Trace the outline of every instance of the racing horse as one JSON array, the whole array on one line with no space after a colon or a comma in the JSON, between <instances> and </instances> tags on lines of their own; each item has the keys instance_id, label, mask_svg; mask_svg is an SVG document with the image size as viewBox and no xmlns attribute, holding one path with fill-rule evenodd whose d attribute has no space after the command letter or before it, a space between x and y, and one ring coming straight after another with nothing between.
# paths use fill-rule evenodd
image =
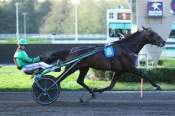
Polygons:
<instances>
[{"instance_id":1,"label":"racing horse","mask_svg":"<svg viewBox=\"0 0 175 116\"><path fill-rule=\"evenodd\" d=\"M136 62L139 51L143 48L144 45L149 44L155 45L161 47L165 46L165 41L155 32L152 29L143 27L143 30L135 32L135 33L128 36L124 39L111 43L113 47L117 53L116 54L112 60L108 60L104 55L103 47L102 46L100 51L93 55L83 59L75 65L72 69L67 72L66 71L71 67L71 64L66 66L64 72L66 72L62 79L60 79L58 83L59 83L63 80L68 76L78 70L80 71L77 81L78 84L87 89L92 96L92 98L95 98L95 92L101 92L112 89L118 80L120 75L126 73L131 73L137 75L138 75L138 77L148 81L154 87L158 90L160 90L161 89L159 85L158 85L150 79L142 72L138 69L137 69L135 64ZM84 82L85 76L90 68L92 68L100 70L106 70L114 72L111 82L109 86L101 89L93 89L89 87ZM57 59L66 60L66 59L70 59L86 52L89 52L96 49L101 47L90 47L86 49L85 48L87 47L81 47L74 49L70 50L66 50L61 53L62 52L55 52L51 54L50 58L44 60L46 62L50 63Z\"/></svg>"}]
</instances>

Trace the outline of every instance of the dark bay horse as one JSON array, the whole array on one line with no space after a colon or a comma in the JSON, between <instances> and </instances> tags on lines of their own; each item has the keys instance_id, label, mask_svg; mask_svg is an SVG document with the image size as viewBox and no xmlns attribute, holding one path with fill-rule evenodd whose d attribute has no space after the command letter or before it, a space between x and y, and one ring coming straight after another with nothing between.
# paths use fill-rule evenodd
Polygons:
<instances>
[{"instance_id":1,"label":"dark bay horse","mask_svg":"<svg viewBox=\"0 0 175 116\"><path fill-rule=\"evenodd\" d=\"M89 91L92 95L92 97L96 97L95 96L94 92L101 92L112 89L119 78L120 75L127 72L132 73L139 76L137 77L139 77L144 79L151 83L151 85L155 87L158 90L162 89L152 81L143 73L139 70L137 69L135 64L137 59L137 56L139 52L143 47L144 45L149 44L156 45L160 47L162 47L165 45L165 41L155 32L148 28L144 28L144 26L142 31L138 31L122 40L113 42L112 45L117 51L117 53L112 61L107 59L104 55L104 54L103 50L102 50L95 54L82 60L77 64L69 71L63 77L58 83L59 83L63 80L68 76L78 70L80 72L78 77L77 82L78 83ZM113 71L114 73L113 77L109 86L102 89L92 89L87 86L84 82L85 76L90 68L94 68L100 70L105 70ZM75 50L69 51L71 50L66 50L61 53L62 52L56 52L52 54L50 58L45 61L49 63L57 59L65 60L78 56L77 52L82 53L88 50L90 51L97 48L98 47L91 47L86 50L80 47L79 50ZM71 65L67 65L65 68L64 73L68 69Z\"/></svg>"}]
</instances>

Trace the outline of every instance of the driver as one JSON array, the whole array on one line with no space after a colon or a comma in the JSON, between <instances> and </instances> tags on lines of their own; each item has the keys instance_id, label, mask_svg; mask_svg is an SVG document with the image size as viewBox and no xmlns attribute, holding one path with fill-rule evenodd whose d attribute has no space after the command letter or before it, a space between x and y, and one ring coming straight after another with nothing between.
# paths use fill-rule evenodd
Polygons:
<instances>
[{"instance_id":1,"label":"driver","mask_svg":"<svg viewBox=\"0 0 175 116\"><path fill-rule=\"evenodd\" d=\"M19 69L25 72L25 73L33 71L40 68L43 69L51 67L53 65L46 64L45 62L41 62L40 59L40 57L38 56L33 58L29 57L25 50L26 50L26 45L28 44L27 39L20 39L18 42L18 47L14 55L14 61L18 69ZM51 70L56 71L60 71L60 69L56 67L52 67Z\"/></svg>"}]
</instances>

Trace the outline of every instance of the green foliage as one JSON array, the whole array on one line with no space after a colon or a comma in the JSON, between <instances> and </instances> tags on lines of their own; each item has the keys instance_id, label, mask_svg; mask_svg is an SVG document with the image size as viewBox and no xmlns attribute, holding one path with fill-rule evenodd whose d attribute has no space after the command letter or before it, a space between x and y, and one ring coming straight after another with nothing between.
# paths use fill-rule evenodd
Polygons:
<instances>
[{"instance_id":1,"label":"green foliage","mask_svg":"<svg viewBox=\"0 0 175 116\"><path fill-rule=\"evenodd\" d=\"M121 4L122 5L126 8L127 6L127 0L80 0L80 5L78 5L78 32L82 34L86 34L103 33L103 34L106 33L106 10L109 9L113 9L117 7L117 5ZM40 32L43 33L61 33L70 34L74 33L75 11L75 7L72 2L71 0L53 0L52 2L52 6L51 10L47 16L45 17L45 21L43 25L40 29Z\"/></svg>"},{"instance_id":2,"label":"green foliage","mask_svg":"<svg viewBox=\"0 0 175 116\"><path fill-rule=\"evenodd\" d=\"M15 6L16 5L12 4L3 3L2 5L1 3L0 12L0 18L1 16L0 21L0 26L1 24L0 29L0 33L14 33L16 28L16 24L15 19L14 21L16 14L15 16L15 12L14 8L15 10Z\"/></svg>"},{"instance_id":3,"label":"green foliage","mask_svg":"<svg viewBox=\"0 0 175 116\"><path fill-rule=\"evenodd\" d=\"M56 1L58 0L53 0L52 2L52 6L51 10L45 18L45 22L44 23L40 29L40 32L43 33L68 33L73 31L73 23L74 25L73 19L74 19L73 15L70 15L75 12L70 10L73 8L71 7L73 7L69 0L62 0Z\"/></svg>"},{"instance_id":4,"label":"green foliage","mask_svg":"<svg viewBox=\"0 0 175 116\"><path fill-rule=\"evenodd\" d=\"M175 58L167 58L165 59L160 59L159 61L159 65L166 67L175 67Z\"/></svg>"},{"instance_id":5,"label":"green foliage","mask_svg":"<svg viewBox=\"0 0 175 116\"><path fill-rule=\"evenodd\" d=\"M175 72L175 68L153 68L155 69L148 70L148 75L152 80L162 82L169 82L170 83L175 82L175 75L174 77Z\"/></svg>"},{"instance_id":6,"label":"green foliage","mask_svg":"<svg viewBox=\"0 0 175 116\"><path fill-rule=\"evenodd\" d=\"M174 76L175 72L175 68L153 68L148 70L144 69L139 69L143 72L152 80L156 82L163 82L170 83L175 82L175 78ZM127 82L139 82L140 80L140 78L138 76L130 74L126 74L120 77L120 81Z\"/></svg>"},{"instance_id":7,"label":"green foliage","mask_svg":"<svg viewBox=\"0 0 175 116\"><path fill-rule=\"evenodd\" d=\"M167 59L163 58L165 59L160 59L158 63L158 64L160 68L155 68L157 67L151 68L147 70L143 68L139 69L143 72L151 79L154 81L163 82L169 82L167 83L175 82L175 75L174 77L175 71L175 59L173 58L165 58ZM92 71L93 71L95 76L101 80L107 80L111 79L112 75L112 72L108 71L107 72L103 71L101 71L93 69ZM139 79L138 76L131 74L127 73L122 75L121 75L119 79L119 81L124 82L138 82L140 81L140 77ZM141 65L145 66L146 62L144 61L140 61L142 62ZM148 62L151 63L151 61Z\"/></svg>"},{"instance_id":8,"label":"green foliage","mask_svg":"<svg viewBox=\"0 0 175 116\"><path fill-rule=\"evenodd\" d=\"M7 2L0 2L0 33L6 34L7 33L16 33L16 13L15 2L18 1L19 3L19 32L23 34L23 17L22 13L25 12L27 13L26 18L27 25L26 28L27 33L59 33L70 34L74 33L75 29L75 23L74 25L75 19L75 7L72 2L72 0L47 0L44 2L40 3L34 0L11 0ZM118 5L122 5L126 8L128 7L127 4L127 0L80 0L80 5L78 5L78 29L79 33L84 34L91 34L98 33L105 34L106 32L106 10L109 9L113 9L117 7Z\"/></svg>"},{"instance_id":9,"label":"green foliage","mask_svg":"<svg viewBox=\"0 0 175 116\"><path fill-rule=\"evenodd\" d=\"M92 69L93 74L94 72L95 77L96 77L100 80L110 80L112 77L113 73L110 71L105 71Z\"/></svg>"},{"instance_id":10,"label":"green foliage","mask_svg":"<svg viewBox=\"0 0 175 116\"><path fill-rule=\"evenodd\" d=\"M165 82L170 83L175 82L175 75L174 77L175 72L175 68L152 68L148 70L144 69L140 69L143 73L147 75L150 79L156 82ZM124 74L119 77L119 81L122 82L139 82L140 80L140 78L136 75L132 75L134 74L125 73L127 74ZM94 75L100 79L103 77L103 79L109 79L107 80L111 79L111 73L112 72L107 72L110 73L110 75L106 75L104 71L98 71L96 70L94 74L96 74ZM102 75L104 76L101 76Z\"/></svg>"},{"instance_id":11,"label":"green foliage","mask_svg":"<svg viewBox=\"0 0 175 116\"><path fill-rule=\"evenodd\" d=\"M26 29L27 33L38 33L39 31L40 26L42 23L44 19L43 17L48 14L48 13L50 10L50 2L47 0L45 2L41 3L37 3L37 4L32 0L19 0L19 32L22 33L23 33L23 17L22 13L25 12L27 13L26 20L27 24ZM15 0L12 0L8 2L0 2L0 26L0 33L6 34L7 33L16 33L16 13Z\"/></svg>"}]
</instances>

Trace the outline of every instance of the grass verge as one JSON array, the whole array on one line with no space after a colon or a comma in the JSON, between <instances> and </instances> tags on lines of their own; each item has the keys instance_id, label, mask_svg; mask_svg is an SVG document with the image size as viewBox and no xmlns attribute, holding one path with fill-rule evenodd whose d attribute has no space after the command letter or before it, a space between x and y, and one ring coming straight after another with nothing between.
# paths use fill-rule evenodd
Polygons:
<instances>
[{"instance_id":1,"label":"grass verge","mask_svg":"<svg viewBox=\"0 0 175 116\"><path fill-rule=\"evenodd\" d=\"M15 66L4 66L0 68L0 91L26 91L31 90L31 88L33 81L30 77L29 75L26 75L22 72L18 70L17 70ZM62 89L65 90L82 90L83 88L78 84L77 84L76 80L79 72L76 72L65 79L61 84ZM140 90L140 83L131 82L127 83L123 82L118 82L115 86L113 90L134 90ZM110 83L110 81L102 81L90 80L86 79L85 82L88 85L93 88L102 88L108 86ZM175 83L157 83L161 86L162 90L175 90ZM144 86L144 90L154 90L154 89L149 83L145 83ZM57 73L53 73L51 74L55 76L59 74Z\"/></svg>"}]
</instances>

